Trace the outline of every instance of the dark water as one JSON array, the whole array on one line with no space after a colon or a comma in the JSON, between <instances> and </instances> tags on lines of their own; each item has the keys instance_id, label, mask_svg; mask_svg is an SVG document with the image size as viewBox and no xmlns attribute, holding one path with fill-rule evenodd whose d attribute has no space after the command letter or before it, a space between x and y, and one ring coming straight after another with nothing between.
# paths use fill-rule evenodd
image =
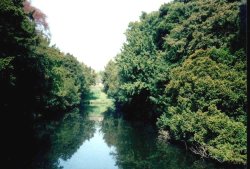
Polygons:
<instances>
[{"instance_id":1,"label":"dark water","mask_svg":"<svg viewBox=\"0 0 250 169\"><path fill-rule=\"evenodd\" d=\"M154 128L150 125L136 122L130 123L120 118L115 118L107 112L102 116L89 117L85 117L85 110L81 111L74 109L63 117L62 119L44 123L40 122L34 126L34 133L33 141L26 144L17 140L14 143L16 148L11 151L11 158L9 159L9 168L25 168L48 169L57 169L61 168L70 169L221 169L230 167L223 167L211 162L199 158L182 148L169 144L162 143L157 140L157 135ZM92 106L91 111L95 110Z\"/></svg>"}]
</instances>

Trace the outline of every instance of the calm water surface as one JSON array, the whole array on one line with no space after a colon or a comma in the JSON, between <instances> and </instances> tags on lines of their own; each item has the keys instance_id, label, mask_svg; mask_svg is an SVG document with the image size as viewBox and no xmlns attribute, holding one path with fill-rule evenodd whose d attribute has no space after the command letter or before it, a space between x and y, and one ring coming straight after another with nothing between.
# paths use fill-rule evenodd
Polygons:
<instances>
[{"instance_id":1,"label":"calm water surface","mask_svg":"<svg viewBox=\"0 0 250 169\"><path fill-rule=\"evenodd\" d=\"M78 112L74 112L67 115L63 120L51 136L51 147L47 153L36 161L37 163L33 166L44 168L84 169L214 169L223 169L214 163L206 161L195 156L181 148L172 145L159 142L154 128L150 125L136 122L134 123L129 123L120 118L115 118L107 113L102 117L98 116L86 117L82 117Z\"/></svg>"},{"instance_id":2,"label":"calm water surface","mask_svg":"<svg viewBox=\"0 0 250 169\"><path fill-rule=\"evenodd\" d=\"M31 137L26 137L24 132L26 130L13 130L12 136L13 136L12 142L7 142L11 145L6 145L9 149L6 155L6 163L10 166L6 168L31 169L224 169L237 168L232 166L223 167L213 162L199 158L184 149L171 144L162 143L157 138L156 130L148 124L136 122L128 122L120 118L114 117L115 110L110 110L108 104L98 104L102 101L96 100L97 105L92 105L86 106L80 109L76 108L66 114L63 118L48 122L39 122L33 125L35 127L26 135ZM106 99L104 96L99 98Z\"/></svg>"},{"instance_id":3,"label":"calm water surface","mask_svg":"<svg viewBox=\"0 0 250 169\"><path fill-rule=\"evenodd\" d=\"M136 122L130 123L120 118L116 118L106 112L102 117L98 116L83 117L84 112L74 109L61 120L48 123L40 123L36 125L34 137L32 142L25 137L19 137L17 142L13 141L9 147L9 153L12 157L7 160L8 168L29 169L225 169L236 167L222 167L217 164L199 158L182 148L169 144L159 142L154 128L150 125Z\"/></svg>"},{"instance_id":4,"label":"calm water surface","mask_svg":"<svg viewBox=\"0 0 250 169\"><path fill-rule=\"evenodd\" d=\"M103 140L104 135L101 130L100 122L95 124L95 129L96 129L93 137L88 140L84 141L83 143L70 159L64 160L60 158L59 161L59 165L66 169L73 169L71 168L78 169L88 168L95 169L115 169L119 168L115 165L115 160L114 158L111 154L115 152L116 150L114 146L108 146L104 139Z\"/></svg>"}]
</instances>

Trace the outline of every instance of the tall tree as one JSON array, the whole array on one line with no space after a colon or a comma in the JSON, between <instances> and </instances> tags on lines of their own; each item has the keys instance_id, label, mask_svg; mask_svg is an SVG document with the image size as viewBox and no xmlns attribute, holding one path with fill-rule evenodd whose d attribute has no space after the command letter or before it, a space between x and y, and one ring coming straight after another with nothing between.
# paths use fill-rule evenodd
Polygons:
<instances>
[{"instance_id":1,"label":"tall tree","mask_svg":"<svg viewBox=\"0 0 250 169\"><path fill-rule=\"evenodd\" d=\"M127 40L112 66L118 72L115 79L119 79L119 85L113 85L114 82L106 80L105 84L109 93L109 85L114 87L112 95L117 100L124 110L124 114L139 119L155 119L161 130L168 130L172 139L185 141L195 153L213 158L219 161L246 164L246 158L246 43L246 1L202 0L195 0L189 1L177 0L172 2L162 5L158 11L150 13L142 13L140 20L129 24L126 34ZM109 70L111 65L107 65L104 76L112 75ZM231 126L234 130L230 130Z\"/></svg>"}]
</instances>

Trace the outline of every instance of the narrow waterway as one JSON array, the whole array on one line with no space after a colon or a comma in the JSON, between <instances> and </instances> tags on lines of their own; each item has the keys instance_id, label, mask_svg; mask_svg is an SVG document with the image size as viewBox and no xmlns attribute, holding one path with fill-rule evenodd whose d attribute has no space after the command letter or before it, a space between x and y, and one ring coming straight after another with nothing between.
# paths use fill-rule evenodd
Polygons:
<instances>
[{"instance_id":1,"label":"narrow waterway","mask_svg":"<svg viewBox=\"0 0 250 169\"><path fill-rule=\"evenodd\" d=\"M107 96L102 92L100 87L96 86L92 88L92 96L90 96L89 101L83 106L80 109L76 108L67 113L62 119L48 123L40 124L36 125L36 143L27 145L27 149L33 147L36 151L29 157L24 155L16 161L20 168L51 169L139 169L221 169L230 168L230 166L222 167L215 163L196 156L182 148L174 145L160 142L157 138L157 132L151 125L138 122L129 122L118 117L114 117L115 111L111 100L107 99Z\"/></svg>"},{"instance_id":2,"label":"narrow waterway","mask_svg":"<svg viewBox=\"0 0 250 169\"><path fill-rule=\"evenodd\" d=\"M183 149L173 145L160 142L157 138L156 130L148 124L136 122L130 123L120 118L116 118L111 115L115 113L112 105L112 101L108 99L106 95L102 92L100 87L96 86L92 88L92 95L89 99L89 103L85 105L81 113L88 116L83 118L81 116L75 115L69 118L70 120L65 119L64 121L66 128L59 129L66 137L61 140L62 142L69 141L59 150L65 152L58 156L53 166L57 168L72 169L185 169L220 169L225 168L213 163L200 158ZM74 145L72 150L65 151L63 150L67 150L69 145ZM60 134L56 133L57 137L55 138L60 138ZM75 126L82 126L78 128Z\"/></svg>"}]
</instances>

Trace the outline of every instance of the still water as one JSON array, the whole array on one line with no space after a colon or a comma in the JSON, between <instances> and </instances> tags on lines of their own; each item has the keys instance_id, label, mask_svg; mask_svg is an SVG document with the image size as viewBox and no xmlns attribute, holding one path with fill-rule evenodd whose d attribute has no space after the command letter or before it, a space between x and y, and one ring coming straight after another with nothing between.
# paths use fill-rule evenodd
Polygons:
<instances>
[{"instance_id":1,"label":"still water","mask_svg":"<svg viewBox=\"0 0 250 169\"><path fill-rule=\"evenodd\" d=\"M116 118L108 113L104 114L101 119L100 116L84 117L77 111L74 112L70 113L60 122L60 124L50 136L51 145L47 152L38 158L33 164L33 168L47 168L82 169L214 169L221 169L224 167L220 167L216 164L199 158L182 148L169 144L162 143L157 138L156 130L151 125L136 122L130 123L120 118Z\"/></svg>"},{"instance_id":2,"label":"still water","mask_svg":"<svg viewBox=\"0 0 250 169\"><path fill-rule=\"evenodd\" d=\"M111 154L115 152L116 152L115 147L111 145L112 146L108 146L104 139L103 140L104 135L101 130L101 128L100 123L96 123L95 126L95 132L92 138L83 142L79 149L78 149L70 159L64 160L60 158L59 161L59 165L66 169L73 169L71 168L78 169L88 168L95 169L115 169L119 168L115 165L115 161Z\"/></svg>"},{"instance_id":3,"label":"still water","mask_svg":"<svg viewBox=\"0 0 250 169\"><path fill-rule=\"evenodd\" d=\"M156 130L148 124L133 122L128 122L120 118L115 117L108 111L101 116L94 114L86 117L86 111L81 111L74 109L59 120L49 122L40 123L36 125L34 137L32 142L24 137L17 137L9 146L9 152L5 155L12 157L7 159L7 168L30 169L213 169L236 168L228 166L226 167L219 166L213 162L201 159L195 156L183 148L170 144L163 143L158 140Z\"/></svg>"},{"instance_id":4,"label":"still water","mask_svg":"<svg viewBox=\"0 0 250 169\"><path fill-rule=\"evenodd\" d=\"M194 155L188 151L175 145L163 143L157 139L156 129L152 126L148 124L137 122L128 122L119 117L115 117L116 112L112 107L110 103L102 92L94 89L96 97L93 97L91 103L80 108L76 108L67 113L60 119L50 121L44 120L32 125L35 127L25 135L26 130L18 129L13 129L13 132L9 132L13 141L6 142L6 148L8 148L5 155L8 168L29 169L224 169L237 168L234 166L221 166L216 163L202 159Z\"/></svg>"}]
</instances>

